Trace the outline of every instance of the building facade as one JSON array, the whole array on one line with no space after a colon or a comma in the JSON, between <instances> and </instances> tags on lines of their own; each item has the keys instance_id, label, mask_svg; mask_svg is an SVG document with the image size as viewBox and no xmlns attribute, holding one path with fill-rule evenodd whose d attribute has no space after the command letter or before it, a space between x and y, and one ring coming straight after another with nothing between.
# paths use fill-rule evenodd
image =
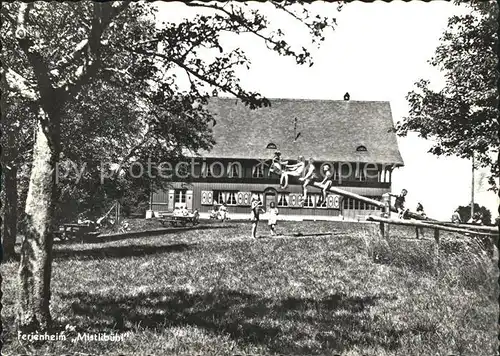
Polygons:
<instances>
[{"instance_id":1,"label":"building facade","mask_svg":"<svg viewBox=\"0 0 500 356\"><path fill-rule=\"evenodd\" d=\"M313 159L321 182L324 165L328 165L333 173L332 186L379 200L383 194L391 191L392 170L403 165L393 127L393 121L389 102L276 99L271 100L271 107L252 110L233 98L212 98L207 107L218 123L212 129L216 143L211 151L203 152L184 163L187 173L181 178L173 178L168 189L155 191L151 196L150 209L154 212L170 212L177 206L186 205L189 210L198 209L202 218L207 218L214 205L225 203L232 219L248 219L250 212L250 199L253 194L258 195L263 203L266 210L272 201L278 206L281 219L335 220L339 219L358 220L378 209L365 203L330 193L324 203L321 198L321 190L309 186L307 199L300 205L302 187L297 178L290 177L288 188L282 189L279 184L279 176L269 172L272 157L276 149L280 151L283 159L293 163L301 156Z\"/></svg>"}]
</instances>

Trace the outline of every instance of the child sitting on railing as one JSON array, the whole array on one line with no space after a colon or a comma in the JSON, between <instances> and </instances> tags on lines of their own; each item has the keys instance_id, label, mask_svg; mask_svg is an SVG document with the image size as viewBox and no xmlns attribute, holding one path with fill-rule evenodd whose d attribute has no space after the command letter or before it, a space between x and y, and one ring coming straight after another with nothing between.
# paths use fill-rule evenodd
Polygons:
<instances>
[{"instance_id":1,"label":"child sitting on railing","mask_svg":"<svg viewBox=\"0 0 500 356\"><path fill-rule=\"evenodd\" d=\"M282 161L281 155L280 151L276 151L272 160L269 171L269 176L271 173L280 174L282 173L283 166L284 166L289 162L287 161Z\"/></svg>"},{"instance_id":2,"label":"child sitting on railing","mask_svg":"<svg viewBox=\"0 0 500 356\"><path fill-rule=\"evenodd\" d=\"M426 212L425 214L423 206L419 201L416 208L416 213L421 215L424 218L426 218Z\"/></svg>"},{"instance_id":3,"label":"child sitting on railing","mask_svg":"<svg viewBox=\"0 0 500 356\"><path fill-rule=\"evenodd\" d=\"M325 175L323 180L320 184L322 187L322 199L320 207L321 206L326 206L326 199L328 190L332 185L333 183L331 179L332 177L332 172L330 171L330 167L329 165L325 165L323 169L324 171L324 175Z\"/></svg>"},{"instance_id":4,"label":"child sitting on railing","mask_svg":"<svg viewBox=\"0 0 500 356\"><path fill-rule=\"evenodd\" d=\"M397 195L389 193L389 195L396 198L394 205L394 206L398 213L400 219L403 219L408 211L409 210L404 207L405 203L405 198L407 194L407 190L403 188L400 194L401 195Z\"/></svg>"},{"instance_id":5,"label":"child sitting on railing","mask_svg":"<svg viewBox=\"0 0 500 356\"><path fill-rule=\"evenodd\" d=\"M462 222L461 215L460 217L459 209L457 208L452 215L451 220L454 224L461 224Z\"/></svg>"}]
</instances>

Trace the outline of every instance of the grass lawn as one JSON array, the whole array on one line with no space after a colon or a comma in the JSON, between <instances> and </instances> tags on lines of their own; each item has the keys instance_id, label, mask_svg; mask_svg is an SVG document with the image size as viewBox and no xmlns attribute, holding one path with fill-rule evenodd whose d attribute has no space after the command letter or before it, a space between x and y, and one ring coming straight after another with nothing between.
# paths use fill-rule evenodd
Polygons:
<instances>
[{"instance_id":1,"label":"grass lawn","mask_svg":"<svg viewBox=\"0 0 500 356\"><path fill-rule=\"evenodd\" d=\"M434 265L433 240L414 241L414 230L392 227L390 240L384 244L378 237L378 224L334 222L281 222L279 228L286 236L254 240L250 238L250 224L229 222L146 237L109 238L97 243L56 243L52 284L52 313L59 330L68 325L76 327L74 332L117 333L123 334L123 342L85 341L47 341L36 345L19 341L13 324L17 265L13 262L2 265L3 294L4 355L30 354L163 355L168 354L191 355L309 354L377 355L497 355L498 315L497 252L492 258L476 244L452 234L443 235L439 268ZM263 222L259 232L268 235ZM429 230L424 238L433 238Z\"/></svg>"}]
</instances>

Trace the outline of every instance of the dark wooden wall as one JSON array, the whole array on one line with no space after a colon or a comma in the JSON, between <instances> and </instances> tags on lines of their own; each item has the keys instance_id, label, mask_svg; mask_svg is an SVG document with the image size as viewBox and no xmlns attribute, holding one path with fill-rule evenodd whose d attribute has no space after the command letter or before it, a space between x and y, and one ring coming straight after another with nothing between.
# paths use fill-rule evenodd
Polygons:
<instances>
[{"instance_id":1,"label":"dark wooden wall","mask_svg":"<svg viewBox=\"0 0 500 356\"><path fill-rule=\"evenodd\" d=\"M212 205L201 205L202 191L232 191L255 192L263 192L267 189L274 188L277 192L302 193L302 186L298 184L290 184L286 190L281 189L278 183L273 184L251 183L235 183L232 181L227 180L224 182L194 182L190 183L182 182L173 182L170 189L185 189L193 192L193 209L198 209L199 212L208 212L212 209ZM350 202L346 197L341 203L341 208L337 209L294 207L279 207L281 215L300 215L323 216L337 216L341 215L346 218L353 219L372 213L379 209L363 203L358 205L354 201ZM343 187L343 189L362 195L381 199L382 194L390 191L390 187ZM168 196L168 191L158 190L153 194L151 210L155 211L169 211ZM234 213L249 214L250 210L249 206L238 206L228 205L229 214ZM311 186L308 193L315 194L321 194L320 190Z\"/></svg>"}]
</instances>

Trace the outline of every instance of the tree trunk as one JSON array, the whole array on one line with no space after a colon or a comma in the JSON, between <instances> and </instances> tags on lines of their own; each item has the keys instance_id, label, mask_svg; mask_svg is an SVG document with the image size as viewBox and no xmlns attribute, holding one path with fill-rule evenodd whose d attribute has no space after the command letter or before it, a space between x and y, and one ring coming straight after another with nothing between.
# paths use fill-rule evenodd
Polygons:
<instances>
[{"instance_id":1,"label":"tree trunk","mask_svg":"<svg viewBox=\"0 0 500 356\"><path fill-rule=\"evenodd\" d=\"M21 247L21 256L19 269L20 295L19 301L20 305L18 317L19 328L25 332L37 330L45 330L51 325L50 304L50 288L53 238L52 231L52 226L55 197L55 185L56 164L58 156L54 147L49 141L48 131L39 120L37 124L37 133L33 153L33 164L30 179L25 211L25 233Z\"/></svg>"},{"instance_id":2,"label":"tree trunk","mask_svg":"<svg viewBox=\"0 0 500 356\"><path fill-rule=\"evenodd\" d=\"M11 165L13 166L8 167L4 165L3 173L4 179L4 190L5 194L3 223L2 236L3 253L4 260L15 259L15 245L17 234L17 202L18 198L17 185L17 166Z\"/></svg>"}]
</instances>

